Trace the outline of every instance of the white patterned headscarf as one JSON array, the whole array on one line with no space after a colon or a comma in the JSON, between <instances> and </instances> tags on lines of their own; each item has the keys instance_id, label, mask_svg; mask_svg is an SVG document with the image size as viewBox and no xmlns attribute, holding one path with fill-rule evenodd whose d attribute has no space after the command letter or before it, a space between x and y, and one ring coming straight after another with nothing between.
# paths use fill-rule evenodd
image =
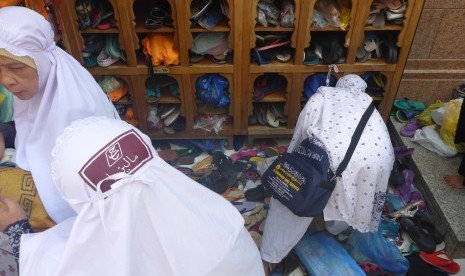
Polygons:
<instances>
[{"instance_id":1,"label":"white patterned headscarf","mask_svg":"<svg viewBox=\"0 0 465 276\"><path fill-rule=\"evenodd\" d=\"M244 221L237 209L224 198L194 181L161 159L152 146L150 138L126 122L102 117L91 117L72 123L58 139L53 152L52 175L59 191L76 212L78 216L40 233L22 238L20 252L20 275L180 275L230 276L243 275L257 276L264 274L258 249L244 227Z\"/></svg>"},{"instance_id":2,"label":"white patterned headscarf","mask_svg":"<svg viewBox=\"0 0 465 276\"><path fill-rule=\"evenodd\" d=\"M21 168L31 172L40 197L50 217L56 222L61 222L75 213L61 197L52 183L50 172L51 150L59 134L74 120L94 115L99 115L114 118L119 118L115 109L95 80L76 60L60 48L55 45L54 33L49 22L38 13L28 8L14 6L0 8L0 47L15 56L31 58L36 66L39 79L39 87L37 93L30 100L20 100L14 96L14 110L13 119L16 125L17 133L15 142L16 152L16 164Z\"/></svg>"},{"instance_id":3,"label":"white patterned headscarf","mask_svg":"<svg viewBox=\"0 0 465 276\"><path fill-rule=\"evenodd\" d=\"M336 88L341 88L346 89L352 93L356 94L357 93L364 93L367 87L366 83L360 76L352 74L350 74L342 77L338 80L336 84Z\"/></svg>"}]
</instances>

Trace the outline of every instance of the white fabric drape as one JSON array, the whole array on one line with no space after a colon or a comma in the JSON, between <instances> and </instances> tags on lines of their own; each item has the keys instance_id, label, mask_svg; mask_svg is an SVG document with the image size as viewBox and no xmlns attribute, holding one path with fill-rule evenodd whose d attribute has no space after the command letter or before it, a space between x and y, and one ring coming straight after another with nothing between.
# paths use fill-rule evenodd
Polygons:
<instances>
[{"instance_id":1,"label":"white fabric drape","mask_svg":"<svg viewBox=\"0 0 465 276\"><path fill-rule=\"evenodd\" d=\"M243 219L235 207L222 197L202 186L159 158L148 137L125 122L98 117L92 117L73 123L57 140L57 144L53 152L52 174L59 191L76 212L77 216L74 221L66 221L44 232L22 238L20 256L20 275L200 275L252 275L264 275L263 269L258 249L243 225ZM105 192L96 192L89 184L99 182L93 187L100 191L107 180L116 181ZM125 166L114 161L120 152L124 157ZM141 141L133 139L130 143L123 137L142 137ZM103 178L94 178L93 173L110 176ZM137 155L131 154L137 146L140 150ZM119 172L109 173L116 166ZM46 265L52 261L54 266Z\"/></svg>"},{"instance_id":2,"label":"white fabric drape","mask_svg":"<svg viewBox=\"0 0 465 276\"><path fill-rule=\"evenodd\" d=\"M0 47L17 56L29 56L35 61L39 78L39 89L36 95L28 100L20 100L14 96L14 113L13 118L16 124L17 134L15 142L16 152L16 163L21 169L30 170L41 199L50 217L57 223L75 214L63 200L52 183L50 172L51 151L56 139L66 126L74 120L94 115L120 118L112 104L92 76L71 56L55 45L53 30L48 22L39 14L32 10L21 7L5 7L0 10Z\"/></svg>"}]
</instances>

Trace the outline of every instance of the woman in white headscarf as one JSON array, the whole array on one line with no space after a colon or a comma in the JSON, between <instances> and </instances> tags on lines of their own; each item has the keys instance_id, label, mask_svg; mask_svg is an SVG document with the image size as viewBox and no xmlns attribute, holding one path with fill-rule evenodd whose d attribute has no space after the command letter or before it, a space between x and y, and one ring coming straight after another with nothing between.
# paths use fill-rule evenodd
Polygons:
<instances>
[{"instance_id":1,"label":"woman in white headscarf","mask_svg":"<svg viewBox=\"0 0 465 276\"><path fill-rule=\"evenodd\" d=\"M375 110L368 121L355 150L341 178L338 178L336 186L323 212L324 218L328 231L336 234L344 230L349 226L362 232L373 232L377 230L384 202L388 181L394 160L393 149L388 131L380 114ZM334 172L344 157L351 140L353 133L366 109L372 101L371 97L365 93L366 83L358 75L346 75L338 80L336 87L320 87L315 94L310 98L299 116L293 137L287 151L292 152L305 139L313 135L325 143L331 161L331 167ZM270 204L270 208L265 225L263 238L261 246L261 253L264 261L270 263L279 263L299 241L307 230L313 218L297 216L277 200L272 198Z\"/></svg>"},{"instance_id":2,"label":"woman in white headscarf","mask_svg":"<svg viewBox=\"0 0 465 276\"><path fill-rule=\"evenodd\" d=\"M18 167L31 173L40 198L49 216L57 223L62 221L74 215L74 211L70 207L61 197L52 182L50 171L51 151L56 139L66 126L75 120L93 115L99 115L114 118L119 118L116 110L92 76L72 57L60 48L55 45L54 33L50 24L43 16L32 10L22 7L5 7L0 9L0 83L14 95L14 111L13 118L17 131L15 143L16 151L16 157L15 161Z\"/></svg>"},{"instance_id":3,"label":"woman in white headscarf","mask_svg":"<svg viewBox=\"0 0 465 276\"><path fill-rule=\"evenodd\" d=\"M246 229L243 219L237 209L221 196L200 185L161 159L152 146L150 138L126 122L102 117L90 117L72 123L58 139L52 154L52 176L62 197L69 203L77 215L43 232L35 234L25 234L21 237L20 258L20 275L158 275L233 276L242 275L253 276L264 275L259 251Z\"/></svg>"}]
</instances>

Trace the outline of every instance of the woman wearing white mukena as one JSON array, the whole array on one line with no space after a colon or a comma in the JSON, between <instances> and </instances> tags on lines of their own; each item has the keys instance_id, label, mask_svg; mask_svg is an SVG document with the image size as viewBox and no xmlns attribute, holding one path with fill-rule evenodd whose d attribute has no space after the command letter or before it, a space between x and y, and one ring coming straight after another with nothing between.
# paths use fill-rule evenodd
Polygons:
<instances>
[{"instance_id":1,"label":"woman wearing white mukena","mask_svg":"<svg viewBox=\"0 0 465 276\"><path fill-rule=\"evenodd\" d=\"M393 149L388 131L380 114L375 110L367 123L352 157L347 167L338 181L330 199L323 212L327 230L335 235L350 226L362 232L372 232L377 230L384 202L388 181L394 160ZM346 75L337 82L336 87L320 87L315 95L310 98L299 116L293 137L287 152L292 152L302 141L312 135L324 142L331 160L331 167L334 172L342 160L351 141L351 137L365 110L372 101L371 97L365 93L366 84L358 75ZM272 198L270 204L270 210L266 219L263 238L261 246L261 254L266 266L267 263L279 263L304 235L313 219L312 217L298 217L276 199Z\"/></svg>"},{"instance_id":2,"label":"woman wearing white mukena","mask_svg":"<svg viewBox=\"0 0 465 276\"><path fill-rule=\"evenodd\" d=\"M20 275L104 275L217 276L260 276L264 274L258 249L244 226L244 221L237 209L221 196L207 189L161 159L152 145L150 138L126 122L102 117L91 117L73 122L57 140L52 155L52 176L59 192L78 215L40 233L23 235L21 239L20 258Z\"/></svg>"},{"instance_id":3,"label":"woman wearing white mukena","mask_svg":"<svg viewBox=\"0 0 465 276\"><path fill-rule=\"evenodd\" d=\"M16 151L16 157L15 161L18 167L31 173L40 198L48 214L54 222L58 223L75 214L69 206L59 195L52 182L50 174L50 153L56 138L68 124L75 120L93 115L105 116L119 119L119 115L110 101L90 73L72 57L60 48L55 45L54 33L50 24L42 15L28 8L12 6L0 8L0 83L13 94L14 102L13 120L15 121L16 133L15 143Z\"/></svg>"}]
</instances>

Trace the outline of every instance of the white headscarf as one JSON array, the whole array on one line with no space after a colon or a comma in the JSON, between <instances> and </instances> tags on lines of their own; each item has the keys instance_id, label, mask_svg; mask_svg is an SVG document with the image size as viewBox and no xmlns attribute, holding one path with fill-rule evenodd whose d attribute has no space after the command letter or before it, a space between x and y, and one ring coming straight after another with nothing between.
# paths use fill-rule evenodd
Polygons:
<instances>
[{"instance_id":1,"label":"white headscarf","mask_svg":"<svg viewBox=\"0 0 465 276\"><path fill-rule=\"evenodd\" d=\"M93 77L72 57L55 45L54 36L51 26L41 15L32 10L21 7L5 7L0 10L0 47L17 56L28 56L33 59L36 65L39 78L39 88L37 94L29 100L20 100L14 96L14 113L13 118L16 124L17 134L15 143L16 149L16 164L22 169L31 171L33 178L41 199L50 217L56 222L60 222L74 214L72 210L60 196L52 183L50 172L51 150L58 135L62 133L63 129L74 120L94 115L105 116L113 118L119 118L115 109Z\"/></svg>"},{"instance_id":2,"label":"white headscarf","mask_svg":"<svg viewBox=\"0 0 465 276\"><path fill-rule=\"evenodd\" d=\"M61 194L76 212L78 216L29 238L23 234L20 251L20 275L177 275L181 276L190 275L232 275L263 275L263 269L258 249L243 225L244 221L235 207L222 197L197 183L158 157L148 137L126 122L102 117L91 117L72 123L58 139L53 151L52 176Z\"/></svg>"}]
</instances>

